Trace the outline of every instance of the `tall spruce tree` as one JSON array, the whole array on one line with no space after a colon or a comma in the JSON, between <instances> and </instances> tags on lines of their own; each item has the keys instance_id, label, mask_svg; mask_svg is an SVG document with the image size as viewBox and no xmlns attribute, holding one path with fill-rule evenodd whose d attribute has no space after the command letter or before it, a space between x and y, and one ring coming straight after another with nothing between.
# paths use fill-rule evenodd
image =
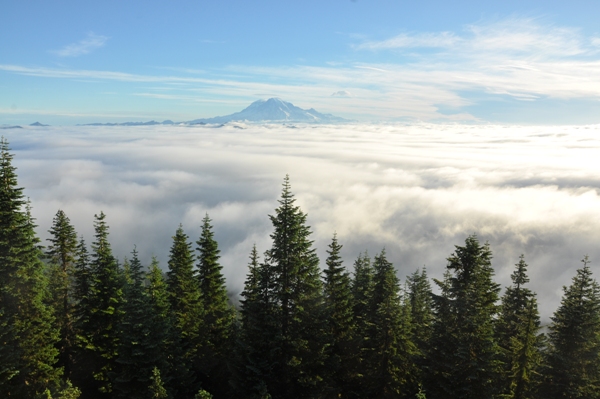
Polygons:
<instances>
[{"instance_id":1,"label":"tall spruce tree","mask_svg":"<svg viewBox=\"0 0 600 399\"><path fill-rule=\"evenodd\" d=\"M502 298L499 317L496 329L500 348L500 357L502 361L502 372L499 380L500 384L498 389L502 398L513 399L529 399L534 397L537 379L536 377L541 363L541 350L543 343L543 335L538 334L540 327L540 321L535 294L525 286L529 281L527 274L527 265L522 254L511 277L513 284L507 288Z\"/></svg>"},{"instance_id":2,"label":"tall spruce tree","mask_svg":"<svg viewBox=\"0 0 600 399\"><path fill-rule=\"evenodd\" d=\"M600 398L600 287L592 275L587 255L582 261L584 265L577 273L569 287L563 287L564 293L560 306L555 312L552 318L552 323L549 328L549 346L545 360L544 379L541 389L541 397L549 399L567 398L578 399L591 399Z\"/></svg>"},{"instance_id":3,"label":"tall spruce tree","mask_svg":"<svg viewBox=\"0 0 600 399\"><path fill-rule=\"evenodd\" d=\"M287 175L284 180L282 193L275 215L269 216L275 230L271 235L273 242L272 248L265 254L265 262L272 270L274 280L273 297L278 306L277 316L277 339L274 343L275 363L273 385L269 390L273 397L305 397L310 398L319 396L323 388L323 367L325 343L321 339L324 327L323 312L323 299L318 258L309 238L311 232L306 223L306 216L295 203Z\"/></svg>"},{"instance_id":4,"label":"tall spruce tree","mask_svg":"<svg viewBox=\"0 0 600 399\"><path fill-rule=\"evenodd\" d=\"M353 314L353 306L350 277L344 268L340 253L342 247L339 243L335 234L329 247L323 283L325 302L325 315L326 325L325 336L327 340L326 362L327 396L334 398L348 398L355 394L354 389L358 357L356 341L354 337L355 325Z\"/></svg>"},{"instance_id":5,"label":"tall spruce tree","mask_svg":"<svg viewBox=\"0 0 600 399\"><path fill-rule=\"evenodd\" d=\"M35 398L42 397L47 390L56 391L61 370L54 368L58 352L55 345L58 340L58 332L53 325L54 319L52 310L46 303L48 298L47 280L41 260L42 254L38 246L39 240L35 234L33 219L23 195L23 189L18 186L16 169L12 164L13 158L6 139L2 138L0 142L0 343L0 397Z\"/></svg>"},{"instance_id":6,"label":"tall spruce tree","mask_svg":"<svg viewBox=\"0 0 600 399\"><path fill-rule=\"evenodd\" d=\"M400 295L400 285L393 266L387 259L384 250L374 260L373 294L370 302L371 316L371 323L367 347L369 352L366 359L366 363L368 387L368 397L375 398L389 398L414 397L416 392L409 392L414 385L412 379L415 374L414 356L416 351L415 346L411 339L411 332L410 309Z\"/></svg>"},{"instance_id":7,"label":"tall spruce tree","mask_svg":"<svg viewBox=\"0 0 600 399\"><path fill-rule=\"evenodd\" d=\"M200 297L199 285L194 273L194 256L189 238L180 225L176 231L170 251L168 263L167 282L171 311L173 315L174 330L176 337L173 342L178 342L181 353L180 367L184 370L192 370L192 361L197 358L202 342L201 330L203 326L203 309ZM197 390L196 378L194 376L188 377L185 372L174 380L180 395L187 395L191 397Z\"/></svg>"},{"instance_id":8,"label":"tall spruce tree","mask_svg":"<svg viewBox=\"0 0 600 399\"><path fill-rule=\"evenodd\" d=\"M75 231L64 211L59 210L54 217L52 226L49 232L51 236L48 240L50 244L46 252L50 260L50 282L49 286L52 303L55 313L56 325L60 334L60 340L58 344L59 354L58 366L64 368L64 377L69 378L71 373L73 358L73 350L75 343L75 329L74 325L75 311L74 280L77 243L77 236Z\"/></svg>"},{"instance_id":9,"label":"tall spruce tree","mask_svg":"<svg viewBox=\"0 0 600 399\"><path fill-rule=\"evenodd\" d=\"M222 267L219 263L219 249L212 230L211 220L207 213L202 222L201 235L197 243L198 256L197 273L198 284L200 289L200 299L203 305L202 342L198 355L198 362L202 385L218 399L228 397L228 382L230 378L227 362L233 347L233 324L235 315L234 310L228 299Z\"/></svg>"},{"instance_id":10,"label":"tall spruce tree","mask_svg":"<svg viewBox=\"0 0 600 399\"><path fill-rule=\"evenodd\" d=\"M436 354L430 358L431 373L426 394L438 398L467 399L475 398L492 399L496 392L498 374L500 370L499 350L494 332L494 321L497 314L497 306L499 287L493 280L493 270L491 266L491 251L488 244L481 245L476 236L472 235L467 238L464 246L456 246L455 253L448 258L447 273L443 282L436 281L441 289L441 295L435 297L435 324L431 350Z\"/></svg>"},{"instance_id":11,"label":"tall spruce tree","mask_svg":"<svg viewBox=\"0 0 600 399\"><path fill-rule=\"evenodd\" d=\"M113 372L118 354L118 326L120 321L122 297L122 286L123 280L119 270L117 261L113 255L108 238L108 227L105 215L102 211L99 215L95 215L94 227L95 231L95 240L92 244L92 252L90 266L90 275L91 287L87 300L89 308L89 316L82 328L82 335L86 337L87 358L93 369L93 377L96 382L94 388L109 398L112 388L109 374ZM91 395L84 388L83 394Z\"/></svg>"}]
</instances>

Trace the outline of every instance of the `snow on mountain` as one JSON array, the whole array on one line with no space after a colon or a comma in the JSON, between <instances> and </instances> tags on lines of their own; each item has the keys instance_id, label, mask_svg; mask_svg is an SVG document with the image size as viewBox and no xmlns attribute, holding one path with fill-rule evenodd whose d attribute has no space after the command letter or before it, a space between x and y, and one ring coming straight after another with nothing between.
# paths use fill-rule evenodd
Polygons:
<instances>
[{"instance_id":1,"label":"snow on mountain","mask_svg":"<svg viewBox=\"0 0 600 399\"><path fill-rule=\"evenodd\" d=\"M211 123L225 123L235 121L264 122L294 122L319 123L346 122L346 119L334 116L330 114L321 114L312 108L308 110L304 110L278 98L271 98L267 100L259 100L254 102L242 111L229 115L210 118L197 119L189 122L190 124Z\"/></svg>"}]
</instances>

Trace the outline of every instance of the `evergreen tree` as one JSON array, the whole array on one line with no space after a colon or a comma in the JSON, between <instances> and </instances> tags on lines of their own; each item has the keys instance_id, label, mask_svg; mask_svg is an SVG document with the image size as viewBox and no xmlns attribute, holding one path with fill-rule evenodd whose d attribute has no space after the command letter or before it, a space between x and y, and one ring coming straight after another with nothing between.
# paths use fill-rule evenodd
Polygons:
<instances>
[{"instance_id":1,"label":"evergreen tree","mask_svg":"<svg viewBox=\"0 0 600 399\"><path fill-rule=\"evenodd\" d=\"M340 253L342 246L338 242L335 234L327 252L329 255L326 261L327 267L324 271L324 284L326 335L328 347L326 353L327 358L326 363L328 392L328 396L334 398L349 398L353 393L353 384L355 380L355 372L358 360L356 342L354 336L355 326L353 314L353 305L351 287L351 280L343 265Z\"/></svg>"},{"instance_id":2,"label":"evergreen tree","mask_svg":"<svg viewBox=\"0 0 600 399\"><path fill-rule=\"evenodd\" d=\"M147 397L146 389L151 382L152 372L155 367L163 370L167 369L166 354L164 350L164 331L156 328L156 323L161 319L154 312L147 290L144 286L145 274L137 254L137 250L135 248L132 253L132 259L129 265L127 282L124 289L124 300L121 307L122 314L118 328L118 354L116 360L115 372L111 373L115 393L112 397L133 398L143 399Z\"/></svg>"},{"instance_id":3,"label":"evergreen tree","mask_svg":"<svg viewBox=\"0 0 600 399\"><path fill-rule=\"evenodd\" d=\"M415 378L416 386L411 387L411 391L419 391L419 388L424 378L423 371L426 368L430 350L430 341L433 329L433 300L431 286L425 268L420 271L418 270L407 278L407 289L408 301L410 306L411 322L411 337L416 347L416 351L414 360L417 367Z\"/></svg>"},{"instance_id":4,"label":"evergreen tree","mask_svg":"<svg viewBox=\"0 0 600 399\"><path fill-rule=\"evenodd\" d=\"M561 398L584 399L600 398L600 287L592 276L587 255L583 260L584 265L577 273L569 287L563 287L564 293L560 306L553 315L549 335L549 347L545 361L544 380L541 396L548 399Z\"/></svg>"},{"instance_id":5,"label":"evergreen tree","mask_svg":"<svg viewBox=\"0 0 600 399\"><path fill-rule=\"evenodd\" d=\"M364 255L360 254L354 263L354 276L351 287L353 300L353 314L355 322L355 331L354 335L357 352L357 364L355 372L356 379L356 383L353 388L359 397L366 397L367 393L366 387L368 385L365 380L366 376L364 372L365 359L368 353L369 334L371 330L372 321L370 305L372 301L374 272L371 264L371 260L366 252Z\"/></svg>"},{"instance_id":6,"label":"evergreen tree","mask_svg":"<svg viewBox=\"0 0 600 399\"><path fill-rule=\"evenodd\" d=\"M491 254L488 244L480 245L476 235L467 238L464 246L456 246L456 251L448 259L447 273L443 282L437 282L442 292L440 296L434 296L436 317L431 351L436 354L430 358L431 373L426 393L437 398L468 399L473 398L490 399L494 397L499 369L499 350L494 334L494 320L496 316L499 287L492 279Z\"/></svg>"},{"instance_id":7,"label":"evergreen tree","mask_svg":"<svg viewBox=\"0 0 600 399\"><path fill-rule=\"evenodd\" d=\"M535 294L529 289L523 286L530 281L527 275L527 265L522 254L511 277L513 284L507 288L502 298L499 317L497 325L497 333L503 367L499 389L502 398L519 399L528 399L534 397L536 379L535 375L538 371L541 361L541 348L543 344L543 336L538 334L540 323Z\"/></svg>"},{"instance_id":8,"label":"evergreen tree","mask_svg":"<svg viewBox=\"0 0 600 399\"><path fill-rule=\"evenodd\" d=\"M321 338L324 329L322 288L320 278L319 261L309 237L311 233L310 229L306 224L306 216L295 203L294 197L290 189L289 176L284 179L280 205L270 217L275 230L271 235L273 246L265 255L265 261L272 270L274 280L273 297L278 307L277 314L277 339L274 343L275 362L273 385L268 391L275 397L317 397L322 390L323 366L325 344Z\"/></svg>"},{"instance_id":9,"label":"evergreen tree","mask_svg":"<svg viewBox=\"0 0 600 399\"><path fill-rule=\"evenodd\" d=\"M415 393L408 390L412 385L412 379L415 374L414 356L416 351L414 344L411 340L411 332L410 309L400 296L400 289L399 282L392 264L386 258L384 250L374 259L374 286L370 305L372 317L370 339L367 345L369 352L366 360L367 378L369 386L369 398L387 398L414 397Z\"/></svg>"},{"instance_id":10,"label":"evergreen tree","mask_svg":"<svg viewBox=\"0 0 600 399\"><path fill-rule=\"evenodd\" d=\"M70 377L73 360L73 348L75 344L74 313L75 299L73 294L74 284L74 268L77 245L77 238L75 230L63 210L59 210L53 220L53 224L49 232L52 236L48 240L50 244L46 253L50 260L50 288L52 304L55 311L56 325L60 333L60 340L58 344L59 354L59 360L58 365L64 368L65 379Z\"/></svg>"},{"instance_id":11,"label":"evergreen tree","mask_svg":"<svg viewBox=\"0 0 600 399\"><path fill-rule=\"evenodd\" d=\"M181 224L176 231L170 251L168 264L167 281L171 312L173 316L174 335L173 344L177 344L181 353L178 362L183 371L181 375L176 376L174 383L179 394L192 396L197 389L193 377L189 377L185 370L191 370L191 363L198 355L198 351L201 346L203 337L201 335L203 312L198 282L194 274L194 258L188 236L184 232Z\"/></svg>"},{"instance_id":12,"label":"evergreen tree","mask_svg":"<svg viewBox=\"0 0 600 399\"><path fill-rule=\"evenodd\" d=\"M95 231L95 240L92 244L92 253L90 265L90 279L91 283L90 290L87 300L89 308L89 317L82 326L82 334L86 339L86 357L93 369L93 377L96 381L94 388L107 395L112 391L109 374L114 371L115 363L118 352L118 340L117 327L120 323L122 295L122 278L120 274L118 264L112 253L112 249L108 240L108 226L105 220L105 215L102 211L99 215L95 215L94 227ZM84 394L88 394L84 388Z\"/></svg>"},{"instance_id":13,"label":"evergreen tree","mask_svg":"<svg viewBox=\"0 0 600 399\"><path fill-rule=\"evenodd\" d=\"M153 368L151 379L151 385L149 386L150 396L151 399L168 399L169 397L168 393L163 384L161 377L160 370L156 367Z\"/></svg>"},{"instance_id":14,"label":"evergreen tree","mask_svg":"<svg viewBox=\"0 0 600 399\"><path fill-rule=\"evenodd\" d=\"M241 329L236 346L236 363L234 379L234 389L238 396L259 399L268 395L268 386L274 385L274 357L273 344L276 340L277 321L276 317L277 307L272 294L274 284L272 269L268 265L259 263L259 256L254 245L250 255L249 269L240 301Z\"/></svg>"},{"instance_id":15,"label":"evergreen tree","mask_svg":"<svg viewBox=\"0 0 600 399\"><path fill-rule=\"evenodd\" d=\"M198 256L197 273L198 283L200 290L200 299L203 305L202 342L198 358L198 368L202 375L201 380L202 385L218 398L226 397L229 377L227 359L233 348L233 324L235 315L233 308L229 303L222 268L218 261L220 252L212 230L211 220L207 214L203 220L201 228L201 235L197 243Z\"/></svg>"},{"instance_id":16,"label":"evergreen tree","mask_svg":"<svg viewBox=\"0 0 600 399\"><path fill-rule=\"evenodd\" d=\"M40 398L48 388L51 392L57 389L61 370L54 368L58 352L55 347L58 337L58 332L53 325L54 319L52 309L45 304L48 298L46 277L41 259L42 253L38 246L39 241L34 232L34 226L29 207L17 182L16 168L12 164L13 157L6 141L3 137L0 141L0 343L0 397Z\"/></svg>"}]
</instances>

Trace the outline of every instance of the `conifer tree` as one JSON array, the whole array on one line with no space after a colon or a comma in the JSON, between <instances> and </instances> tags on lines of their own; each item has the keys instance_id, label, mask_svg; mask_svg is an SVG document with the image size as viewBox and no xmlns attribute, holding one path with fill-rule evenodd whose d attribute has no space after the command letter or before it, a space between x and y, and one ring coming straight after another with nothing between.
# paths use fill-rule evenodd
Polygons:
<instances>
[{"instance_id":1,"label":"conifer tree","mask_svg":"<svg viewBox=\"0 0 600 399\"><path fill-rule=\"evenodd\" d=\"M168 393L163 384L160 371L157 367L154 367L151 378L151 383L149 387L150 399L168 399L169 397Z\"/></svg>"},{"instance_id":2,"label":"conifer tree","mask_svg":"<svg viewBox=\"0 0 600 399\"><path fill-rule=\"evenodd\" d=\"M419 391L419 386L423 382L424 376L423 372L426 367L430 349L430 341L433 329L433 300L431 286L425 268L420 271L418 270L407 278L407 289L408 301L410 306L411 322L411 338L416 347L416 351L414 360L417 367L416 374L414 380L417 385L411 388L411 391Z\"/></svg>"},{"instance_id":3,"label":"conifer tree","mask_svg":"<svg viewBox=\"0 0 600 399\"><path fill-rule=\"evenodd\" d=\"M527 275L527 265L522 254L511 277L513 284L507 288L502 298L499 317L497 325L497 332L503 369L500 379L499 391L504 399L528 399L534 397L536 380L535 376L539 371L541 360L541 348L543 344L543 336L538 334L540 327L540 321L535 294L524 285L530 281Z\"/></svg>"},{"instance_id":4,"label":"conifer tree","mask_svg":"<svg viewBox=\"0 0 600 399\"><path fill-rule=\"evenodd\" d=\"M132 253L132 259L129 265L127 282L124 288L123 303L121 307L122 313L118 327L118 352L115 371L111 374L115 392L113 397L146 399L147 395L146 389L151 382L152 370L156 367L163 370L167 370L166 354L164 350L164 331L156 328L156 323L161 319L154 312L148 292L144 285L145 276L135 248Z\"/></svg>"},{"instance_id":5,"label":"conifer tree","mask_svg":"<svg viewBox=\"0 0 600 399\"><path fill-rule=\"evenodd\" d=\"M306 223L306 215L295 204L295 200L290 188L289 177L285 177L279 206L270 217L275 231L271 235L273 242L272 248L265 254L265 261L272 269L274 281L273 297L278 306L277 317L277 340L274 344L275 362L275 377L269 391L275 397L316 397L322 390L322 380L325 343L320 338L324 329L323 310L323 299L318 258L309 238L311 232Z\"/></svg>"},{"instance_id":6,"label":"conifer tree","mask_svg":"<svg viewBox=\"0 0 600 399\"><path fill-rule=\"evenodd\" d=\"M175 337L173 343L178 343L181 353L179 364L183 370L192 370L191 364L193 359L197 358L203 337L201 335L203 311L200 295L199 285L194 273L194 257L191 244L181 225L176 231L170 251L168 263L167 282L171 312L174 318L173 323ZM174 379L180 394L191 396L196 392L195 377L189 377L185 371Z\"/></svg>"},{"instance_id":7,"label":"conifer tree","mask_svg":"<svg viewBox=\"0 0 600 399\"><path fill-rule=\"evenodd\" d=\"M201 381L203 386L218 398L226 397L229 377L227 359L233 347L233 333L234 311L228 299L224 276L222 274L222 267L219 263L219 249L212 230L211 220L207 213L202 222L201 235L197 243L198 256L197 273L198 284L200 289L200 298L203 308L203 313L201 345L198 355L198 368L202 375Z\"/></svg>"},{"instance_id":8,"label":"conifer tree","mask_svg":"<svg viewBox=\"0 0 600 399\"><path fill-rule=\"evenodd\" d=\"M82 333L86 338L87 357L91 362L93 369L93 377L96 381L96 389L108 396L112 389L109 373L113 372L118 351L118 340L117 327L120 323L122 295L122 279L117 262L112 253L112 249L108 240L108 226L105 220L105 215L102 211L99 215L95 215L94 227L95 231L95 240L92 244L92 253L90 265L90 279L91 283L90 292L88 296L89 316L82 328Z\"/></svg>"},{"instance_id":9,"label":"conifer tree","mask_svg":"<svg viewBox=\"0 0 600 399\"><path fill-rule=\"evenodd\" d=\"M541 397L552 399L556 398L591 399L600 398L600 287L592 275L587 256L582 261L584 265L578 270L569 287L563 287L564 294L559 307L553 315L549 335L549 346L545 360L544 377Z\"/></svg>"},{"instance_id":10,"label":"conifer tree","mask_svg":"<svg viewBox=\"0 0 600 399\"><path fill-rule=\"evenodd\" d=\"M276 317L277 307L272 294L273 282L272 268L263 263L259 263L258 253L254 244L250 256L249 269L240 302L241 327L238 340L236 344L236 363L234 379L234 390L238 396L259 399L268 395L268 386L273 386L274 370L274 361L273 344L276 340L277 321Z\"/></svg>"},{"instance_id":11,"label":"conifer tree","mask_svg":"<svg viewBox=\"0 0 600 399\"><path fill-rule=\"evenodd\" d=\"M415 373L414 356L416 349L411 339L411 332L410 309L400 296L400 289L399 282L392 264L387 259L383 250L374 260L374 281L373 293L370 304L372 318L371 323L370 341L367 345L369 352L366 359L367 379L369 386L369 397L376 398L387 398L414 397L415 393L408 390L414 385L411 380Z\"/></svg>"},{"instance_id":12,"label":"conifer tree","mask_svg":"<svg viewBox=\"0 0 600 399\"><path fill-rule=\"evenodd\" d=\"M464 246L456 246L455 253L448 258L447 273L443 282L437 282L442 292L440 296L434 296L436 316L431 352L435 353L430 362L431 372L428 386L426 392L428 396L443 398L468 399L472 398L491 399L495 394L500 363L499 358L499 351L494 332L494 319L497 313L497 306L499 287L492 279L491 254L488 244L480 245L476 235L467 237Z\"/></svg>"},{"instance_id":13,"label":"conifer tree","mask_svg":"<svg viewBox=\"0 0 600 399\"><path fill-rule=\"evenodd\" d=\"M55 216L52 227L49 231L51 235L50 242L46 253L50 260L50 283L49 287L53 307L55 311L56 325L60 334L60 340L58 344L59 356L58 366L64 368L64 377L69 378L71 371L73 359L73 348L75 344L74 314L75 310L74 285L74 268L77 245L77 238L75 230L63 210L59 210Z\"/></svg>"},{"instance_id":14,"label":"conifer tree","mask_svg":"<svg viewBox=\"0 0 600 399\"><path fill-rule=\"evenodd\" d=\"M33 219L29 207L17 182L16 168L12 164L13 157L6 141L3 137L0 141L0 343L0 397L38 398L43 396L46 390L55 391L58 387L59 377L61 370L54 368L58 352L55 347L58 337L58 332L53 325L54 319L52 309L45 304L48 298L46 278L41 260L42 254L38 246L40 240L35 236Z\"/></svg>"},{"instance_id":15,"label":"conifer tree","mask_svg":"<svg viewBox=\"0 0 600 399\"><path fill-rule=\"evenodd\" d=\"M326 329L325 334L328 346L326 353L327 359L325 364L327 372L326 376L328 388L328 396L335 398L349 398L353 393L353 384L355 380L355 372L358 360L356 342L354 336L355 326L353 314L351 284L351 280L343 265L340 253L342 247L339 243L335 234L327 252L329 255L326 261L327 267L324 271L324 292Z\"/></svg>"},{"instance_id":16,"label":"conifer tree","mask_svg":"<svg viewBox=\"0 0 600 399\"><path fill-rule=\"evenodd\" d=\"M356 381L354 388L359 397L366 397L367 393L366 387L368 385L365 380L366 376L364 372L368 348L369 334L371 330L372 320L370 307L373 293L373 270L370 257L366 254L360 254L354 263L354 275L351 286L353 301L353 314L355 322L355 331L354 335L357 352Z\"/></svg>"}]
</instances>

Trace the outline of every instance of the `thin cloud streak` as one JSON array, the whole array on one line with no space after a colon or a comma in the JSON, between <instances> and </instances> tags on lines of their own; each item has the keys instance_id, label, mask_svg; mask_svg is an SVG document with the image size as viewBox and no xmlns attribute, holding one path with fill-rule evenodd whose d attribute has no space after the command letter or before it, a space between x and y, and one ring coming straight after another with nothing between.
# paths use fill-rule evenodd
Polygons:
<instances>
[{"instance_id":1,"label":"thin cloud streak","mask_svg":"<svg viewBox=\"0 0 600 399\"><path fill-rule=\"evenodd\" d=\"M109 39L107 36L97 35L93 33L88 33L86 38L79 41L79 42L70 44L66 46L59 50L55 50L51 51L53 53L61 57L76 57L87 54L95 50L104 46Z\"/></svg>"}]
</instances>

